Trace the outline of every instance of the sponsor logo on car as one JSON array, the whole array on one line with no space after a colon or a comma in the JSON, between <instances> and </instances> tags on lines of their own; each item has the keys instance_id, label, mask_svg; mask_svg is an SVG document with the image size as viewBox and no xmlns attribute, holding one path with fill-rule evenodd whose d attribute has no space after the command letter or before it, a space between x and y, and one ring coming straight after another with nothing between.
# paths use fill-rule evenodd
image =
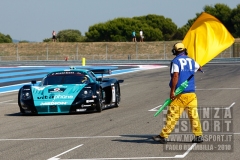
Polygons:
<instances>
[{"instance_id":1,"label":"sponsor logo on car","mask_svg":"<svg viewBox=\"0 0 240 160\"><path fill-rule=\"evenodd\" d=\"M91 104L85 105L87 104L82 104L81 107L91 107Z\"/></svg>"},{"instance_id":2,"label":"sponsor logo on car","mask_svg":"<svg viewBox=\"0 0 240 160\"><path fill-rule=\"evenodd\" d=\"M66 105L68 103L66 102L43 102L39 105Z\"/></svg>"},{"instance_id":3,"label":"sponsor logo on car","mask_svg":"<svg viewBox=\"0 0 240 160\"><path fill-rule=\"evenodd\" d=\"M40 96L36 98L38 99L71 99L75 98L71 95L51 95L49 96Z\"/></svg>"},{"instance_id":4,"label":"sponsor logo on car","mask_svg":"<svg viewBox=\"0 0 240 160\"><path fill-rule=\"evenodd\" d=\"M75 72L71 72L65 71L67 72L59 72L53 73L50 75L55 75L68 74L75 74Z\"/></svg>"},{"instance_id":5,"label":"sponsor logo on car","mask_svg":"<svg viewBox=\"0 0 240 160\"><path fill-rule=\"evenodd\" d=\"M86 103L90 103L95 101L94 100L86 100Z\"/></svg>"},{"instance_id":6,"label":"sponsor logo on car","mask_svg":"<svg viewBox=\"0 0 240 160\"><path fill-rule=\"evenodd\" d=\"M88 109L76 109L77 113L78 112L86 111Z\"/></svg>"},{"instance_id":7,"label":"sponsor logo on car","mask_svg":"<svg viewBox=\"0 0 240 160\"><path fill-rule=\"evenodd\" d=\"M48 90L50 93L55 92L63 92L67 89L65 88L53 88Z\"/></svg>"}]
</instances>

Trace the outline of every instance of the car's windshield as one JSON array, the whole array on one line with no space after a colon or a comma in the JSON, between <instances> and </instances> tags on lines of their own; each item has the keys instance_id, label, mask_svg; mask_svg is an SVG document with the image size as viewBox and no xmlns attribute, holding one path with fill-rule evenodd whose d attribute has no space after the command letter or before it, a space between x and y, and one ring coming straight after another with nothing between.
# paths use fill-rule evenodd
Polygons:
<instances>
[{"instance_id":1,"label":"car's windshield","mask_svg":"<svg viewBox=\"0 0 240 160\"><path fill-rule=\"evenodd\" d=\"M86 75L82 74L52 74L54 75L50 75L46 77L43 81L43 85L49 85L66 84L85 84L89 83L89 79Z\"/></svg>"}]
</instances>

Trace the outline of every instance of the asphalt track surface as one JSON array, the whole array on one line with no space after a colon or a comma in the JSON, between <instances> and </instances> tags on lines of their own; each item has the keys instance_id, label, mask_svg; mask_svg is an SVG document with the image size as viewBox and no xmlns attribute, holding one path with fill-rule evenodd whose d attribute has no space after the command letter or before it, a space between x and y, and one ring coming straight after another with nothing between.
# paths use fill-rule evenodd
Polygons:
<instances>
[{"instance_id":1,"label":"asphalt track surface","mask_svg":"<svg viewBox=\"0 0 240 160\"><path fill-rule=\"evenodd\" d=\"M198 146L203 144L207 146L218 143L214 141L210 142L206 141L201 144L193 144L189 141L172 141L166 144L173 147L180 144L187 146L182 150L166 150L166 145L159 144L150 138L154 135L159 134L163 125L164 117L162 113L156 117L153 116L157 109L169 95L169 67L146 70L113 76L119 79L125 79L121 86L122 101L119 108L108 109L98 113L86 113L66 115L24 116L20 114L17 104L17 92L12 92L0 94L0 122L1 126L0 133L0 160L31 160L84 159L171 159L186 159L190 160L211 159L239 159L239 155L238 150L240 146L240 119L239 117L240 111L239 107L240 101L239 97L240 91L239 81L240 77L240 64L209 64L203 67L205 73L198 73L195 75L196 81L196 92L198 96L199 107L205 107L220 108L223 115L225 110L231 110L231 115L228 120L232 122L230 129L234 138L229 141L233 148L229 151L224 151L218 150L210 151L207 147L202 150L193 150ZM219 115L212 110L209 121L219 120ZM220 131L213 133L220 135L227 130L224 124ZM211 131L206 131L203 135L209 135ZM212 129L216 127L211 123L210 128ZM180 132L179 136L186 132ZM219 142L221 150L222 144Z\"/></svg>"}]
</instances>

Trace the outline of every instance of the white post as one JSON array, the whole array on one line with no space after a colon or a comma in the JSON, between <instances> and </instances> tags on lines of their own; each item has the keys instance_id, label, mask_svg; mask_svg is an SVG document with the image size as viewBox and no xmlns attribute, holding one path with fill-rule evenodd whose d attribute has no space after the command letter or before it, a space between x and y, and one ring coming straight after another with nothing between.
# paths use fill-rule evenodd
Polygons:
<instances>
[{"instance_id":1,"label":"white post","mask_svg":"<svg viewBox=\"0 0 240 160\"><path fill-rule=\"evenodd\" d=\"M138 59L138 49L137 42L135 42L136 46L135 49L136 47L136 59Z\"/></svg>"},{"instance_id":2,"label":"white post","mask_svg":"<svg viewBox=\"0 0 240 160\"><path fill-rule=\"evenodd\" d=\"M106 43L106 58L105 58L107 61L108 57L108 47Z\"/></svg>"},{"instance_id":3,"label":"white post","mask_svg":"<svg viewBox=\"0 0 240 160\"><path fill-rule=\"evenodd\" d=\"M19 61L19 57L18 50L18 43L16 49L17 57L17 61Z\"/></svg>"},{"instance_id":4,"label":"white post","mask_svg":"<svg viewBox=\"0 0 240 160\"><path fill-rule=\"evenodd\" d=\"M166 45L164 40L164 60L166 60Z\"/></svg>"},{"instance_id":5,"label":"white post","mask_svg":"<svg viewBox=\"0 0 240 160\"><path fill-rule=\"evenodd\" d=\"M46 48L47 52L47 61L48 59L48 43Z\"/></svg>"},{"instance_id":6,"label":"white post","mask_svg":"<svg viewBox=\"0 0 240 160\"><path fill-rule=\"evenodd\" d=\"M77 54L76 52L77 56L76 54L76 60L78 60L78 42L77 44L77 50L76 48L77 52L76 50Z\"/></svg>"}]
</instances>

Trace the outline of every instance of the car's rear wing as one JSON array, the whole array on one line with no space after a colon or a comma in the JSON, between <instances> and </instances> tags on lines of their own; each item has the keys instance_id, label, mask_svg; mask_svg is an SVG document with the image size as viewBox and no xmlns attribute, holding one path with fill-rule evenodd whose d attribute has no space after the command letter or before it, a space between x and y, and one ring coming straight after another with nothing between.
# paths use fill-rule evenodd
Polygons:
<instances>
[{"instance_id":1,"label":"car's rear wing","mask_svg":"<svg viewBox=\"0 0 240 160\"><path fill-rule=\"evenodd\" d=\"M111 74L112 73L111 69L89 69L95 74Z\"/></svg>"},{"instance_id":2,"label":"car's rear wing","mask_svg":"<svg viewBox=\"0 0 240 160\"><path fill-rule=\"evenodd\" d=\"M111 74L112 72L112 70L116 69L119 67L111 66L88 66L76 67L78 68L71 66L70 69L86 69L91 71L95 74L103 74L101 75L106 74Z\"/></svg>"}]
</instances>

